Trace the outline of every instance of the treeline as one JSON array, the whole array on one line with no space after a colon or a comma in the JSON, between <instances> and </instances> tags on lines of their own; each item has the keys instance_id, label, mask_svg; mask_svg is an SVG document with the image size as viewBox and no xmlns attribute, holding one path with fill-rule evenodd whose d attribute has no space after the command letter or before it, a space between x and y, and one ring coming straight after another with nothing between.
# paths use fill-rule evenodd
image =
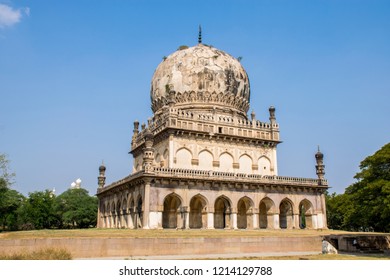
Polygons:
<instances>
[{"instance_id":1,"label":"treeline","mask_svg":"<svg viewBox=\"0 0 390 280\"><path fill-rule=\"evenodd\" d=\"M388 143L374 154L368 157L361 162L360 167L361 171L355 175L357 182L346 188L344 194L332 194L327 196L327 210L328 228L352 231L365 231L390 232L390 143Z\"/></svg>"},{"instance_id":2,"label":"treeline","mask_svg":"<svg viewBox=\"0 0 390 280\"><path fill-rule=\"evenodd\" d=\"M77 189L70 189L57 196L48 190L32 192L26 197L14 190L7 187L4 179L0 177L0 230L19 230L50 229L85 228L96 226L98 204L97 197L89 195L87 190L81 188Z\"/></svg>"}]
</instances>

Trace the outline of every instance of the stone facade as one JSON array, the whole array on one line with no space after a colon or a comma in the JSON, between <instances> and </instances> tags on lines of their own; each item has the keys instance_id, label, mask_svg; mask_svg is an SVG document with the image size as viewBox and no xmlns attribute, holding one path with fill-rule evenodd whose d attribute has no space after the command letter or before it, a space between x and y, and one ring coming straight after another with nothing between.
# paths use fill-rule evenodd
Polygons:
<instances>
[{"instance_id":1,"label":"stone facade","mask_svg":"<svg viewBox=\"0 0 390 280\"><path fill-rule=\"evenodd\" d=\"M276 121L275 108L269 107L269 122L258 121L254 112L248 117L250 90L248 76L238 60L223 52L200 43L192 48L183 47L168 57L158 66L152 80L151 93L153 116L146 125L135 122L130 152L134 157L132 174L123 179L105 186L105 166L100 166L98 181L99 185L97 194L99 199L98 228L181 228L236 229L327 228L324 192L329 188L324 175L323 155L319 151L316 155L318 178L312 179L278 176L277 161L277 145L281 142L279 136L279 126Z\"/></svg>"}]
</instances>

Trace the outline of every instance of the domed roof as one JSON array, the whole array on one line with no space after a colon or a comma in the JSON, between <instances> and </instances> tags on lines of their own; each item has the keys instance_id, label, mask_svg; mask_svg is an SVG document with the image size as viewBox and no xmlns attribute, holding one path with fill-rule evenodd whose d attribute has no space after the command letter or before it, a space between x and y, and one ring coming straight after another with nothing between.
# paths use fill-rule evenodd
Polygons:
<instances>
[{"instance_id":1,"label":"domed roof","mask_svg":"<svg viewBox=\"0 0 390 280\"><path fill-rule=\"evenodd\" d=\"M238 60L226 53L213 47L200 44L193 47L182 47L178 50L166 58L159 64L153 76L151 86L151 99L153 112L156 113L166 105L172 105L177 108L184 109L206 110L215 109L226 111L235 111L245 116L249 108L250 92L250 86L248 77L246 72Z\"/></svg>"}]
</instances>

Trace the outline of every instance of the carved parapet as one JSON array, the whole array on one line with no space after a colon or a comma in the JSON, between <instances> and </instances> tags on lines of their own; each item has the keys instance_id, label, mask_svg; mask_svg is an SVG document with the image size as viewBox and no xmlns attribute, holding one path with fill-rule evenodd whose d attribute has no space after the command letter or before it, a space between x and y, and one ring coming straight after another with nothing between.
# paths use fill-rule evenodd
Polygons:
<instances>
[{"instance_id":1,"label":"carved parapet","mask_svg":"<svg viewBox=\"0 0 390 280\"><path fill-rule=\"evenodd\" d=\"M190 178L195 178L212 179L234 181L241 181L241 180L250 182L251 181L259 183L277 184L282 186L286 185L307 186L311 186L313 187L318 186L318 179L305 178L269 175L251 174L230 172L226 172L207 170L195 170L191 169L171 168L160 168L156 167L154 170L155 174L159 176ZM327 187L328 185L327 180L323 179L321 186Z\"/></svg>"},{"instance_id":2,"label":"carved parapet","mask_svg":"<svg viewBox=\"0 0 390 280\"><path fill-rule=\"evenodd\" d=\"M154 98L151 106L154 113L159 113L159 110L168 105L172 97L174 98L174 106L178 109L190 109L195 108L205 110L213 110L216 106L221 107L221 111L223 109L229 108L244 116L245 116L249 108L249 103L247 99L243 97L235 95L234 93L228 91L224 92L215 92L199 91L197 92L192 91L188 92L177 92L172 96L168 98L168 97L164 95Z\"/></svg>"}]
</instances>

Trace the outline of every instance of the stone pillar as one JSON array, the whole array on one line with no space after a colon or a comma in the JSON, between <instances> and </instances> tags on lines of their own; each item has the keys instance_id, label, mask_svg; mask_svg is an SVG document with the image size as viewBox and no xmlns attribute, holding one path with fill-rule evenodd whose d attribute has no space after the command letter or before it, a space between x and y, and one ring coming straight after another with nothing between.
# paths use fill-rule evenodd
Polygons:
<instances>
[{"instance_id":1,"label":"stone pillar","mask_svg":"<svg viewBox=\"0 0 390 280\"><path fill-rule=\"evenodd\" d=\"M274 229L274 214L272 213L267 213L266 216L267 221L267 225L266 229Z\"/></svg>"},{"instance_id":2,"label":"stone pillar","mask_svg":"<svg viewBox=\"0 0 390 280\"><path fill-rule=\"evenodd\" d=\"M273 228L276 229L280 229L279 214L280 213L274 213L273 216Z\"/></svg>"},{"instance_id":3,"label":"stone pillar","mask_svg":"<svg viewBox=\"0 0 390 280\"><path fill-rule=\"evenodd\" d=\"M128 228L133 229L134 229L133 218L133 214L131 210L128 212L127 219Z\"/></svg>"},{"instance_id":4,"label":"stone pillar","mask_svg":"<svg viewBox=\"0 0 390 280\"><path fill-rule=\"evenodd\" d=\"M144 206L143 213L143 228L145 229L149 229L149 222L150 204L150 188L151 180L148 178L145 179L144 188L144 199L143 208Z\"/></svg>"},{"instance_id":5,"label":"stone pillar","mask_svg":"<svg viewBox=\"0 0 390 280\"><path fill-rule=\"evenodd\" d=\"M238 229L237 224L237 213L236 211L232 211L231 216L231 223L232 229Z\"/></svg>"},{"instance_id":6,"label":"stone pillar","mask_svg":"<svg viewBox=\"0 0 390 280\"><path fill-rule=\"evenodd\" d=\"M254 209L253 216L252 214L253 219L252 226L253 224L253 229L259 229L259 216L258 209Z\"/></svg>"},{"instance_id":7,"label":"stone pillar","mask_svg":"<svg viewBox=\"0 0 390 280\"><path fill-rule=\"evenodd\" d=\"M208 213L207 214L207 229L214 229L214 213L210 212Z\"/></svg>"},{"instance_id":8,"label":"stone pillar","mask_svg":"<svg viewBox=\"0 0 390 280\"><path fill-rule=\"evenodd\" d=\"M327 229L328 229L327 224L326 208L325 195L323 192L321 195L321 203L322 207L321 212L323 213L321 213L323 218L323 222L320 226L320 228Z\"/></svg>"},{"instance_id":9,"label":"stone pillar","mask_svg":"<svg viewBox=\"0 0 390 280\"><path fill-rule=\"evenodd\" d=\"M152 229L161 229L162 227L162 212L158 211L154 211L149 213L149 228Z\"/></svg>"},{"instance_id":10,"label":"stone pillar","mask_svg":"<svg viewBox=\"0 0 390 280\"><path fill-rule=\"evenodd\" d=\"M223 218L225 219L225 229L230 229L232 228L231 221L231 215L230 208L225 214Z\"/></svg>"},{"instance_id":11,"label":"stone pillar","mask_svg":"<svg viewBox=\"0 0 390 280\"><path fill-rule=\"evenodd\" d=\"M100 201L99 199L99 204L97 218L97 228L104 228L104 223L103 219L105 218L101 217L102 215L100 209Z\"/></svg>"},{"instance_id":12,"label":"stone pillar","mask_svg":"<svg viewBox=\"0 0 390 280\"><path fill-rule=\"evenodd\" d=\"M181 228L185 229L189 229L190 228L189 225L189 210L187 206L183 207L182 206L183 218L183 227Z\"/></svg>"},{"instance_id":13,"label":"stone pillar","mask_svg":"<svg viewBox=\"0 0 390 280\"><path fill-rule=\"evenodd\" d=\"M299 218L299 214L293 214L292 223L293 221L292 226L292 228L296 229L300 229L299 220L300 220Z\"/></svg>"},{"instance_id":14,"label":"stone pillar","mask_svg":"<svg viewBox=\"0 0 390 280\"><path fill-rule=\"evenodd\" d=\"M312 220L312 229L316 229L320 228L318 226L318 220L317 218L318 214L314 214L311 216Z\"/></svg>"}]
</instances>

